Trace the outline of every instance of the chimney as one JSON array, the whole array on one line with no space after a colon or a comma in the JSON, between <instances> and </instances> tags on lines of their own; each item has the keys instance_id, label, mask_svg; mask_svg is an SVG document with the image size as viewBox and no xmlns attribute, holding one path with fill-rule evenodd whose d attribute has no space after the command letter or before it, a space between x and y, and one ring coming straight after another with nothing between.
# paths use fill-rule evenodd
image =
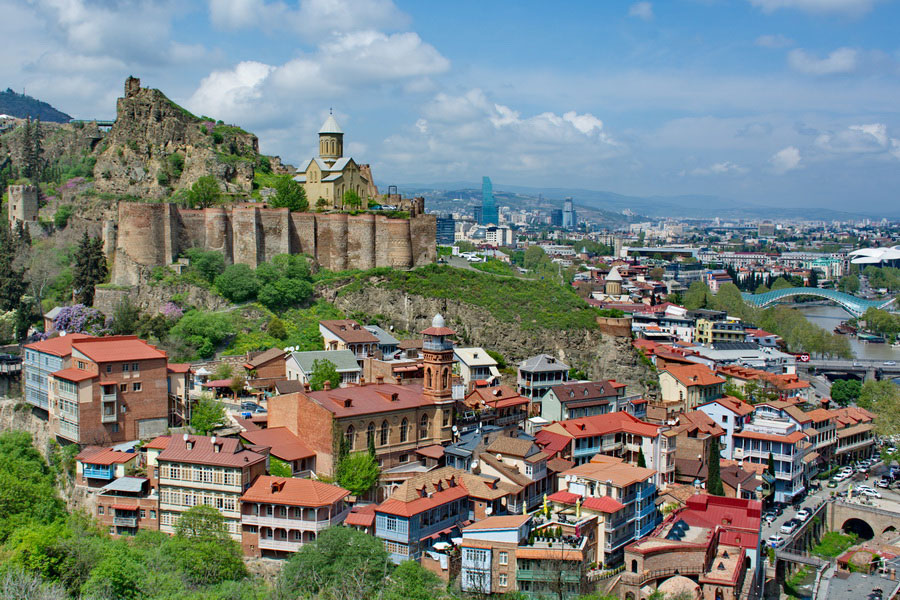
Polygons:
<instances>
[{"instance_id":1,"label":"chimney","mask_svg":"<svg viewBox=\"0 0 900 600\"><path fill-rule=\"evenodd\" d=\"M361 387L366 385L366 381L365 377L361 375L360 377L359 386L361 386Z\"/></svg>"},{"instance_id":2,"label":"chimney","mask_svg":"<svg viewBox=\"0 0 900 600\"><path fill-rule=\"evenodd\" d=\"M310 382L304 382L303 386L304 390L304 392L308 393L311 391L311 387L309 383Z\"/></svg>"},{"instance_id":3,"label":"chimney","mask_svg":"<svg viewBox=\"0 0 900 600\"><path fill-rule=\"evenodd\" d=\"M393 402L397 402L399 394L397 392L393 392L391 395L391 401Z\"/></svg>"},{"instance_id":4,"label":"chimney","mask_svg":"<svg viewBox=\"0 0 900 600\"><path fill-rule=\"evenodd\" d=\"M330 381L326 380L323 385L323 389L326 391L328 391L332 388L331 387Z\"/></svg>"},{"instance_id":5,"label":"chimney","mask_svg":"<svg viewBox=\"0 0 900 600\"><path fill-rule=\"evenodd\" d=\"M382 375L378 375L375 379L376 379L376 383L380 385L384 383L384 378Z\"/></svg>"},{"instance_id":6,"label":"chimney","mask_svg":"<svg viewBox=\"0 0 900 600\"><path fill-rule=\"evenodd\" d=\"M346 408L350 408L352 405L352 400L348 398L344 400L344 407Z\"/></svg>"}]
</instances>

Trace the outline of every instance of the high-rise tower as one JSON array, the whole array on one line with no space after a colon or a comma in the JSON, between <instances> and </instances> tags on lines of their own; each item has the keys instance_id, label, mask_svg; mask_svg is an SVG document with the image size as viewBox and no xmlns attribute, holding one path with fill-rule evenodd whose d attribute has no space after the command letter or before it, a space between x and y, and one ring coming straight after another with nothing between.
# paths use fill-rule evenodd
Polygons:
<instances>
[{"instance_id":1,"label":"high-rise tower","mask_svg":"<svg viewBox=\"0 0 900 600\"><path fill-rule=\"evenodd\" d=\"M482 187L482 202L481 219L478 224L489 225L487 224L499 225L499 219L498 210L493 193L492 187L492 183L489 177L484 176Z\"/></svg>"}]
</instances>

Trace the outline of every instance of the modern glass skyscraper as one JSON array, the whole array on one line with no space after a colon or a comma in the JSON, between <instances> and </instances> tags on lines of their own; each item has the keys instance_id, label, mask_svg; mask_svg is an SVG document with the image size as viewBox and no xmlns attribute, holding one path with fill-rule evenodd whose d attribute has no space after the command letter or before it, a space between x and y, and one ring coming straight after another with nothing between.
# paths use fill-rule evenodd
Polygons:
<instances>
[{"instance_id":1,"label":"modern glass skyscraper","mask_svg":"<svg viewBox=\"0 0 900 600\"><path fill-rule=\"evenodd\" d=\"M481 217L479 224L485 225L490 224L499 225L499 220L498 209L494 197L492 187L492 182L488 176L483 177L482 192L482 206Z\"/></svg>"}]
</instances>

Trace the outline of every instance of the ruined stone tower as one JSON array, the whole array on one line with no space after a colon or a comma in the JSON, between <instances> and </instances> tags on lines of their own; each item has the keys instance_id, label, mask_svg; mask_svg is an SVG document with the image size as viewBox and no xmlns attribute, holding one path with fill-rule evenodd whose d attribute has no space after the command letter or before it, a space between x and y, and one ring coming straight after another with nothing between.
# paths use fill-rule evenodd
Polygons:
<instances>
[{"instance_id":1,"label":"ruined stone tower","mask_svg":"<svg viewBox=\"0 0 900 600\"><path fill-rule=\"evenodd\" d=\"M38 201L38 187L31 185L12 185L8 187L8 196L9 200L8 213L9 225L12 230L17 226L18 222L22 222L28 227L37 223L39 206Z\"/></svg>"}]
</instances>

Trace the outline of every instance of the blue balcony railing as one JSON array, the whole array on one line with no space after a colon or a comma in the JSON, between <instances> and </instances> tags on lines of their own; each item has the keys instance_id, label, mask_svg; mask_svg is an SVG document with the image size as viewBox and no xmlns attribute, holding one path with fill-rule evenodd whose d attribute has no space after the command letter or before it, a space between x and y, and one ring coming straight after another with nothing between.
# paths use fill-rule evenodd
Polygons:
<instances>
[{"instance_id":1,"label":"blue balcony railing","mask_svg":"<svg viewBox=\"0 0 900 600\"><path fill-rule=\"evenodd\" d=\"M636 497L638 501L650 498L654 495L656 491L654 486L647 485L639 490Z\"/></svg>"},{"instance_id":2,"label":"blue balcony railing","mask_svg":"<svg viewBox=\"0 0 900 600\"><path fill-rule=\"evenodd\" d=\"M85 465L83 469L83 475L85 478L104 479L113 479L113 470L111 467L101 466L91 466Z\"/></svg>"}]
</instances>

